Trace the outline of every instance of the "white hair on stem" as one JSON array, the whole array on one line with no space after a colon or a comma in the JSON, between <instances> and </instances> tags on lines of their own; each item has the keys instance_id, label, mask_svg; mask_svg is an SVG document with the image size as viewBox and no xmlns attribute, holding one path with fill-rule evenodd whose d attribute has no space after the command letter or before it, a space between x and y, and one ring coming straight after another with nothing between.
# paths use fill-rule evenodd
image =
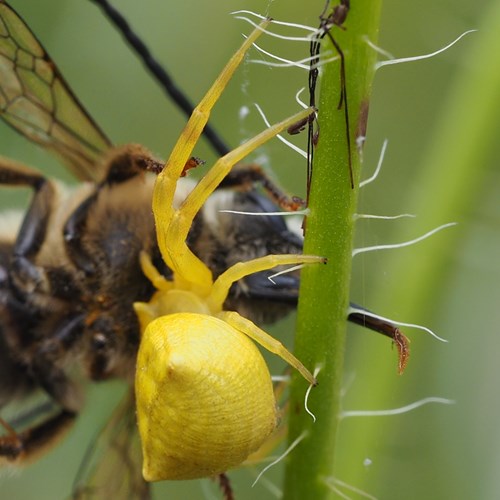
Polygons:
<instances>
[{"instance_id":1,"label":"white hair on stem","mask_svg":"<svg viewBox=\"0 0 500 500\"><path fill-rule=\"evenodd\" d=\"M278 486L265 476L261 476L259 483L261 487L263 487L267 489L269 493L275 497L275 498L280 499L283 497L283 492Z\"/></svg>"},{"instance_id":2,"label":"white hair on stem","mask_svg":"<svg viewBox=\"0 0 500 500\"><path fill-rule=\"evenodd\" d=\"M304 408L306 412L310 415L313 420L314 423L316 423L316 417L310 410L308 406L308 402L310 393L313 387L313 384L310 384L306 392L304 400ZM318 375L321 370L321 366L317 366L314 371L313 376L316 380Z\"/></svg>"},{"instance_id":3,"label":"white hair on stem","mask_svg":"<svg viewBox=\"0 0 500 500\"><path fill-rule=\"evenodd\" d=\"M294 151L301 155L303 158L307 158L307 152L303 150L283 137L280 133L275 136L283 143ZM265 124L269 127L271 126L266 116L260 106L256 103L254 103L255 106L257 110L261 116Z\"/></svg>"},{"instance_id":4,"label":"white hair on stem","mask_svg":"<svg viewBox=\"0 0 500 500\"><path fill-rule=\"evenodd\" d=\"M312 33L316 33L317 29L310 26L296 23L285 22L283 21L278 21L273 19L273 24L283 26L301 29L308 31ZM267 19L265 18L267 17L248 10L237 10L239 11L234 11L229 14L235 16L239 14L247 14L252 15L256 17L261 20ZM242 18L245 19L247 18Z\"/></svg>"},{"instance_id":5,"label":"white hair on stem","mask_svg":"<svg viewBox=\"0 0 500 500\"><path fill-rule=\"evenodd\" d=\"M412 245L424 240L438 232L444 229L457 225L454 221L440 226L414 239L399 243L394 244L378 245L366 247L355 248L352 253L353 257L362 253L374 251L393 249L397 249Z\"/></svg>"},{"instance_id":6,"label":"white hair on stem","mask_svg":"<svg viewBox=\"0 0 500 500\"><path fill-rule=\"evenodd\" d=\"M253 488L265 472L275 465L282 461L297 445L307 437L308 433L307 431L304 431L295 439L283 453L272 462L262 469L253 483L252 486Z\"/></svg>"},{"instance_id":7,"label":"white hair on stem","mask_svg":"<svg viewBox=\"0 0 500 500\"><path fill-rule=\"evenodd\" d=\"M382 48L373 43L366 35L362 37L369 47L379 54L387 58L388 59L395 59L394 55Z\"/></svg>"},{"instance_id":8,"label":"white hair on stem","mask_svg":"<svg viewBox=\"0 0 500 500\"><path fill-rule=\"evenodd\" d=\"M404 218L415 218L416 216L417 215L406 213L402 214L401 214L390 216L377 215L369 214L354 214L354 220L365 219L389 220L394 220Z\"/></svg>"},{"instance_id":9,"label":"white hair on stem","mask_svg":"<svg viewBox=\"0 0 500 500\"><path fill-rule=\"evenodd\" d=\"M266 212L250 212L233 210L227 209L223 209L219 210L219 213L227 213L239 215L262 216L264 217L269 216L305 216L309 215L310 211L308 208L300 210L294 211L288 211Z\"/></svg>"},{"instance_id":10,"label":"white hair on stem","mask_svg":"<svg viewBox=\"0 0 500 500\"><path fill-rule=\"evenodd\" d=\"M282 271L277 272L268 277L268 279L271 283L276 284L274 280L274 278L278 277L278 276L282 275L299 270L303 268L305 264L299 264L294 266L293 266L286 269Z\"/></svg>"},{"instance_id":11,"label":"white hair on stem","mask_svg":"<svg viewBox=\"0 0 500 500\"><path fill-rule=\"evenodd\" d=\"M374 173L368 179L364 180L359 183L359 187L361 188L369 184L375 180L376 180L381 170L383 163L388 143L388 139L385 139L382 145L381 151L379 157L378 163Z\"/></svg>"},{"instance_id":12,"label":"white hair on stem","mask_svg":"<svg viewBox=\"0 0 500 500\"><path fill-rule=\"evenodd\" d=\"M273 32L266 29L261 29L262 32L272 37L284 40L291 41L298 41L310 43L310 36L297 37L282 35ZM247 22L253 26L253 27L258 28L258 24L250 19L243 16L235 16L236 19L242 20Z\"/></svg>"},{"instance_id":13,"label":"white hair on stem","mask_svg":"<svg viewBox=\"0 0 500 500\"><path fill-rule=\"evenodd\" d=\"M468 30L444 47L435 51L431 53L426 54L417 56L402 58L390 59L384 61L380 61L375 64L375 72L382 67L392 65L410 62L414 62L434 57L444 52L450 48L454 45L460 40L464 37L469 34L478 31L476 30Z\"/></svg>"},{"instance_id":14,"label":"white hair on stem","mask_svg":"<svg viewBox=\"0 0 500 500\"><path fill-rule=\"evenodd\" d=\"M325 485L338 496L343 499L346 500L352 500L351 497L350 497L339 489L334 482L329 482L325 480Z\"/></svg>"},{"instance_id":15,"label":"white hair on stem","mask_svg":"<svg viewBox=\"0 0 500 500\"><path fill-rule=\"evenodd\" d=\"M333 491L343 498L350 499L350 498L338 488L339 486L370 500L377 500L377 498L370 494L341 480L334 477L330 477L325 479L324 478L324 483Z\"/></svg>"},{"instance_id":16,"label":"white hair on stem","mask_svg":"<svg viewBox=\"0 0 500 500\"><path fill-rule=\"evenodd\" d=\"M451 405L455 404L455 401L446 398L438 397L427 397L422 399L401 407L391 409L379 410L358 410L342 411L338 417L341 419L356 417L368 417L389 416L405 414L423 406L430 404L434 404Z\"/></svg>"},{"instance_id":17,"label":"white hair on stem","mask_svg":"<svg viewBox=\"0 0 500 500\"><path fill-rule=\"evenodd\" d=\"M295 67L309 71L316 68L339 59L339 55L325 59L322 59L312 66L304 63L314 61L318 56L309 56L297 61L293 61L276 55L267 51L255 43L253 45L259 52L280 62L274 63L269 61L254 59L247 60L248 63L266 65L264 66L282 68L291 67ZM331 54L331 51L327 51L322 55L326 56ZM243 38L247 38L245 34Z\"/></svg>"},{"instance_id":18,"label":"white hair on stem","mask_svg":"<svg viewBox=\"0 0 500 500\"><path fill-rule=\"evenodd\" d=\"M305 89L305 87L303 87L296 93L295 98L296 102L303 108L305 109L308 107L310 107L303 101L302 101L300 97L302 93Z\"/></svg>"}]
</instances>

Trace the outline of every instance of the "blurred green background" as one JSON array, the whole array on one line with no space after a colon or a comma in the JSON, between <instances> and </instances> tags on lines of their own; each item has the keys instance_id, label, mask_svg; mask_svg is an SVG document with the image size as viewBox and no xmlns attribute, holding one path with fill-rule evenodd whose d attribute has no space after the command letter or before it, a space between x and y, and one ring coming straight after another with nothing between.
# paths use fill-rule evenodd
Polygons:
<instances>
[{"instance_id":1,"label":"blurred green background","mask_svg":"<svg viewBox=\"0 0 500 500\"><path fill-rule=\"evenodd\" d=\"M348 337L344 409L380 410L398 407L432 395L456 400L453 406L428 405L406 415L348 419L342 423L336 477L381 499L498 499L500 434L496 431L500 415L498 345L500 306L498 249L499 245L499 143L493 140L500 123L493 117L499 108L500 92L486 93L487 75L449 112L447 100L461 82L495 65L500 47L498 38L479 51L473 47L492 29L494 0L473 1L425 0L418 2L384 1L379 45L399 58L436 51L467 29L480 28L447 52L431 60L380 69L376 76L366 145L364 178L374 169L383 139L390 139L384 167L377 181L362 190L360 212L376 214L416 213L422 218L393 221L359 221L357 246L397 242L452 220L460 225L414 247L356 257L352 282L352 299L391 318L424 324L450 341L444 345L415 330L405 330L411 339L412 355L406 374L396 375L396 356L387 341L353 326ZM162 157L167 155L185 119L166 98L92 2L74 0L10 1L36 33L80 99L115 143L140 142ZM122 0L116 4L193 100L198 100L251 27L229 16L229 11L246 8L283 20L316 26L324 0L175 2ZM106 419L123 389L117 382L89 389L88 403L72 434L46 457L19 473L3 472L0 478L0 499L66 499L87 443ZM245 63L215 109L212 122L229 144L235 145L264 128L252 105L258 101L273 122L295 111L294 93L307 82L307 74L296 69L275 69ZM262 149L258 156L293 194L304 194L305 162L275 140ZM50 157L0 123L0 150L3 155L21 160L63 179L67 174ZM466 137L474 137L479 124L469 116L484 105L493 115L467 168L454 170L454 159L472 150L462 136L440 143L441 132L463 124ZM215 486L208 481L161 484L154 498L220 498ZM237 499L276 498L263 481L252 489L254 471L242 470L234 474ZM283 43L267 38L260 44L285 57L300 59L308 55L307 43ZM272 332L290 344L293 317L272 328ZM10 207L22 204L22 195L1 190L1 204ZM210 162L215 156L205 142L195 153ZM279 467L267 476L279 488L281 473ZM464 192L452 189L458 179L466 179ZM245 106L252 112L244 119L239 116ZM437 150L443 160L434 166ZM415 272L420 280L415 291ZM431 210L424 210L426 197ZM424 170L431 163L433 172Z\"/></svg>"}]
</instances>

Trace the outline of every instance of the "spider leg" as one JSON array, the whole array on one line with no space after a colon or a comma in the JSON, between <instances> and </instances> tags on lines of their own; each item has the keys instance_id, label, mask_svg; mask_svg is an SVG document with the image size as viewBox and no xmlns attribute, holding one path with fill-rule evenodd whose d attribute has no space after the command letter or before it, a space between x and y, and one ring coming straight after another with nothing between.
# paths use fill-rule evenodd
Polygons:
<instances>
[{"instance_id":1,"label":"spider leg","mask_svg":"<svg viewBox=\"0 0 500 500\"><path fill-rule=\"evenodd\" d=\"M171 259L167 263L182 279L194 283L199 287L204 286L208 290L212 283L211 272L187 246L186 240L194 219L205 202L233 167L237 163L257 148L298 120L310 114L312 110L306 109L270 127L218 160L200 181L184 201L178 210L173 211L170 219L165 221L166 229L163 237L165 242L169 242L165 249ZM202 272L198 272L200 268L204 268Z\"/></svg>"},{"instance_id":2,"label":"spider leg","mask_svg":"<svg viewBox=\"0 0 500 500\"><path fill-rule=\"evenodd\" d=\"M237 330L249 337L269 351L279 356L298 371L310 384L316 385L316 380L306 367L292 354L286 349L282 343L255 325L254 323L235 312L229 311L224 311L216 315L221 319L226 322Z\"/></svg>"},{"instance_id":3,"label":"spider leg","mask_svg":"<svg viewBox=\"0 0 500 500\"><path fill-rule=\"evenodd\" d=\"M326 263L326 259L322 257L308 255L294 254L284 255L269 255L251 260L246 262L240 262L235 264L219 276L213 285L211 294L208 300L211 306L211 310L218 311L222 310L223 303L226 299L232 284L248 275L275 268L280 265L290 265L320 263Z\"/></svg>"},{"instance_id":4,"label":"spider leg","mask_svg":"<svg viewBox=\"0 0 500 500\"><path fill-rule=\"evenodd\" d=\"M173 149L169 159L156 181L153 197L153 209L157 230L158 243L163 259L169 268L173 270L175 279L179 285L189 289L189 285L192 281L200 291L208 293L212 282L211 271L195 256L189 251L184 241L177 241L181 236L174 233L178 232L176 220L179 216L173 204L177 182L182 175L185 166L208 121L211 110L215 104L248 50L259 36L270 21L265 19L250 35L229 61L207 93L196 107ZM179 261L183 262L185 268L189 269L187 275L191 279L186 279L186 273L179 273Z\"/></svg>"},{"instance_id":5,"label":"spider leg","mask_svg":"<svg viewBox=\"0 0 500 500\"><path fill-rule=\"evenodd\" d=\"M153 198L153 208L158 236L158 242L162 256L168 267L172 269L177 286L188 289L195 287L200 295L209 295L212 282L212 274L209 268L188 248L186 240L194 218L207 199L231 170L234 165L255 149L294 123L310 114L311 110L304 110L292 117L266 130L243 145L233 150L220 159L198 184L177 210L173 206L176 184L209 117L211 110L247 51L270 21L266 20L254 30L231 59L194 111L162 172L158 176L155 186Z\"/></svg>"}]
</instances>

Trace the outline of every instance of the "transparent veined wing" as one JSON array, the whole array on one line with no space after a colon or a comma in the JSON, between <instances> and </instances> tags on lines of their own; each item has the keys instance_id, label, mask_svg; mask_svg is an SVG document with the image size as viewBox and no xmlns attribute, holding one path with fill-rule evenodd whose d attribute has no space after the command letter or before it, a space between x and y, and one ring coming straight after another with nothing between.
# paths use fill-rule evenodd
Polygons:
<instances>
[{"instance_id":1,"label":"transparent veined wing","mask_svg":"<svg viewBox=\"0 0 500 500\"><path fill-rule=\"evenodd\" d=\"M38 40L18 14L4 1L0 0L0 115L5 122L32 141L57 154L71 171L81 180L98 180L102 177L98 159L112 144L80 103Z\"/></svg>"},{"instance_id":2,"label":"transparent veined wing","mask_svg":"<svg viewBox=\"0 0 500 500\"><path fill-rule=\"evenodd\" d=\"M147 500L151 499L149 486L142 477L142 455L141 446L137 429L135 411L135 400L131 390L115 410L111 418L102 429L94 440L90 444L75 481L74 491L71 498L75 500L90 500L111 498L119 500Z\"/></svg>"}]
</instances>

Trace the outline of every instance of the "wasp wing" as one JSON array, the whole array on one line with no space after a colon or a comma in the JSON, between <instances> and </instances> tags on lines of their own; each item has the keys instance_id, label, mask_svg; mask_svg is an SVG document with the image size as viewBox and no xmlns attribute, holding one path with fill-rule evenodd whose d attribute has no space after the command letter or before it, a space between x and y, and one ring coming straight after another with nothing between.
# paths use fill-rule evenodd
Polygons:
<instances>
[{"instance_id":1,"label":"wasp wing","mask_svg":"<svg viewBox=\"0 0 500 500\"><path fill-rule=\"evenodd\" d=\"M55 65L51 60L40 43L20 16L4 1L0 0L0 116L11 126L30 140L57 154L77 177L82 180L99 180L102 176L98 160L102 153L110 147L111 143L83 107L70 89Z\"/></svg>"},{"instance_id":2,"label":"wasp wing","mask_svg":"<svg viewBox=\"0 0 500 500\"><path fill-rule=\"evenodd\" d=\"M135 414L135 400L131 390L116 409L112 416L88 448L86 455L80 467L75 483L75 487L72 496L72 500L86 500L108 498L120 500L147 500L151 499L149 486L142 477L142 455L140 441L137 429Z\"/></svg>"}]
</instances>

